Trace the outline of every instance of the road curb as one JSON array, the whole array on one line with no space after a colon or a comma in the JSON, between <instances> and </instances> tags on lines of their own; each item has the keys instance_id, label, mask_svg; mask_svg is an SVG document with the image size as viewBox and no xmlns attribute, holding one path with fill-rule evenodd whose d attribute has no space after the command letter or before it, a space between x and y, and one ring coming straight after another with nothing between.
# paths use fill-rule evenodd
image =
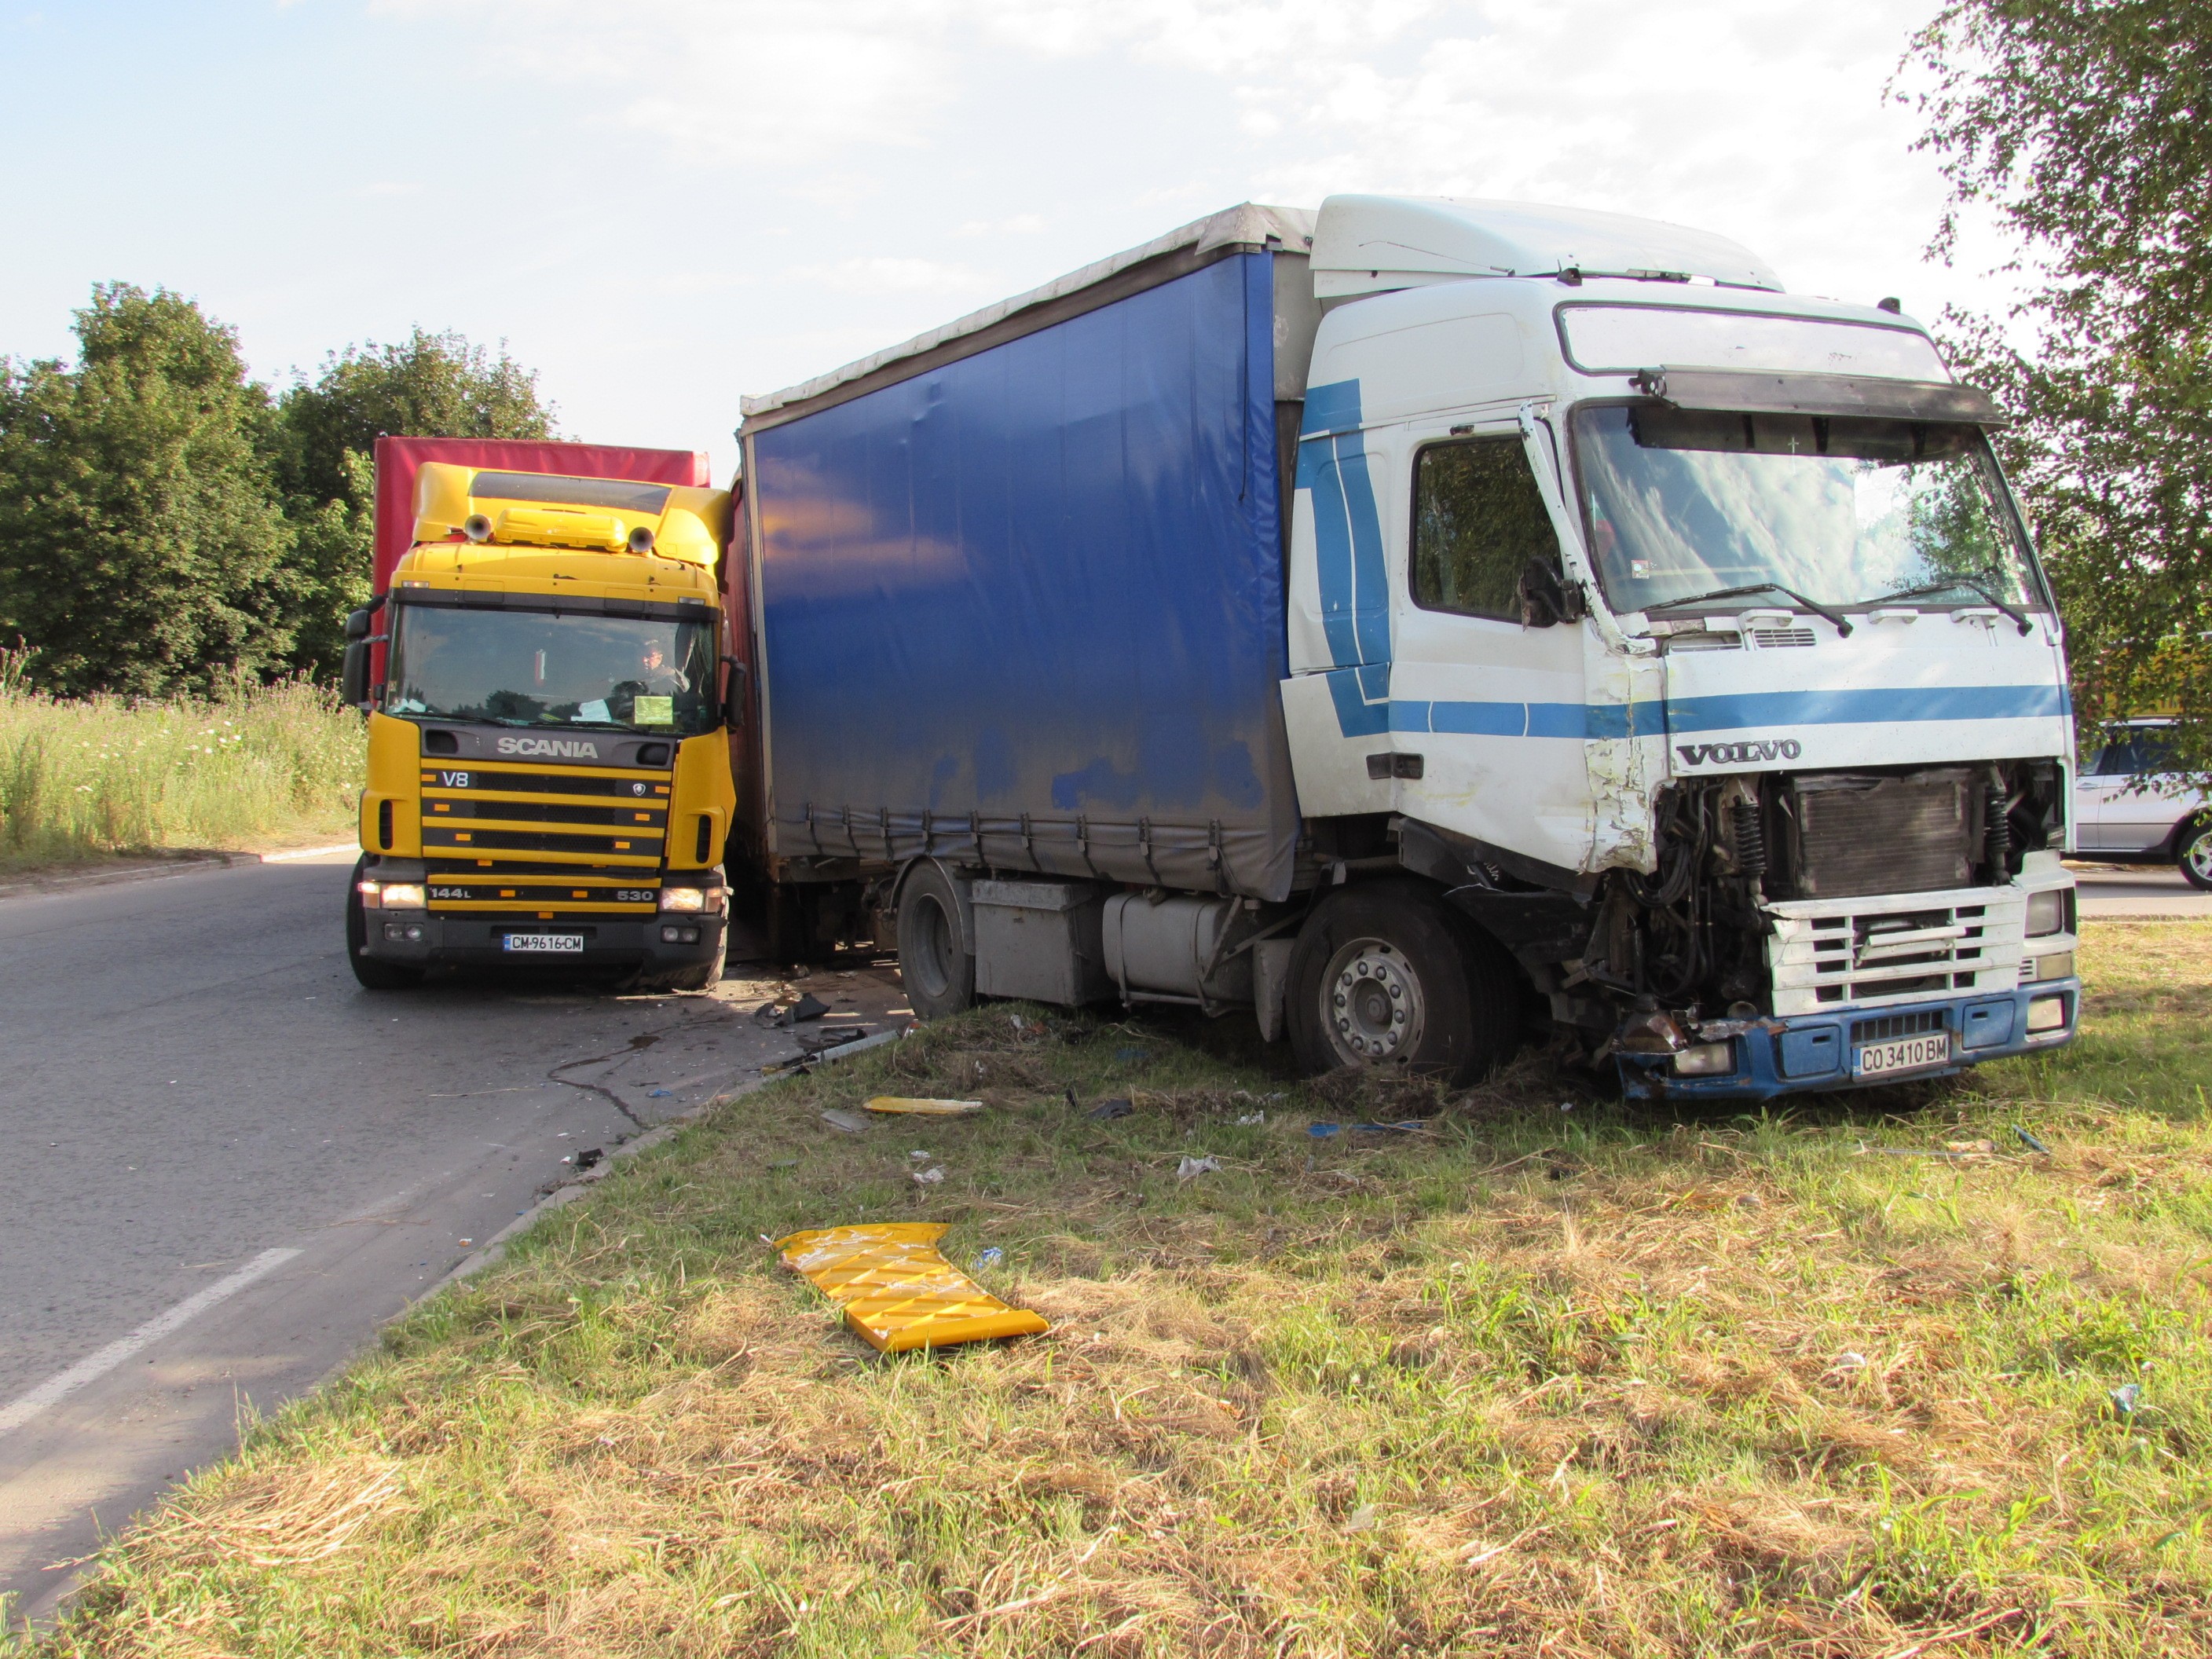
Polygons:
<instances>
[{"instance_id":1,"label":"road curb","mask_svg":"<svg viewBox=\"0 0 2212 1659\"><path fill-rule=\"evenodd\" d=\"M213 851L131 864L118 867L44 876L33 875L0 884L0 899L60 894L81 889L165 878L242 865L283 863L358 850L353 842L331 846L264 853L248 851Z\"/></svg>"}]
</instances>

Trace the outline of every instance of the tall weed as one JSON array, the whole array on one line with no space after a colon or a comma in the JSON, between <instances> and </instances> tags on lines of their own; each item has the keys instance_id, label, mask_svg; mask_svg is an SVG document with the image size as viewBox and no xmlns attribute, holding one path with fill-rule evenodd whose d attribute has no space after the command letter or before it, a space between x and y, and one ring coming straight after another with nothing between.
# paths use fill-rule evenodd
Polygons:
<instances>
[{"instance_id":1,"label":"tall weed","mask_svg":"<svg viewBox=\"0 0 2212 1659\"><path fill-rule=\"evenodd\" d=\"M328 689L299 679L264 685L240 678L213 698L136 702L109 696L66 701L36 691L27 683L27 651L0 648L0 868L19 868L126 853L191 848L235 848L257 841L310 834L342 835L350 822L364 752L360 719Z\"/></svg>"}]
</instances>

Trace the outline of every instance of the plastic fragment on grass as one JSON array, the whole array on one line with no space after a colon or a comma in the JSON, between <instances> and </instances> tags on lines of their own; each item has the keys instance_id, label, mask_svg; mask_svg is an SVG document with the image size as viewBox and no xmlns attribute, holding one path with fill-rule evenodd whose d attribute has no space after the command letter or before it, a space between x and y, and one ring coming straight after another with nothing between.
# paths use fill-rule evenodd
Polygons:
<instances>
[{"instance_id":1,"label":"plastic fragment on grass","mask_svg":"<svg viewBox=\"0 0 2212 1659\"><path fill-rule=\"evenodd\" d=\"M894 1097L875 1097L866 1102L867 1110L878 1113L944 1116L971 1115L983 1110L983 1103L979 1100Z\"/></svg>"},{"instance_id":2,"label":"plastic fragment on grass","mask_svg":"<svg viewBox=\"0 0 2212 1659\"><path fill-rule=\"evenodd\" d=\"M848 1324L876 1349L888 1352L1047 1332L1049 1323L1034 1311L1015 1308L988 1294L943 1258L935 1246L947 1229L945 1224L909 1223L843 1226L796 1233L776 1242L782 1261L843 1309Z\"/></svg>"},{"instance_id":3,"label":"plastic fragment on grass","mask_svg":"<svg viewBox=\"0 0 2212 1659\"><path fill-rule=\"evenodd\" d=\"M945 1178L945 1172L942 1166L932 1166L926 1169L914 1172L911 1177L915 1182L922 1184L940 1184Z\"/></svg>"},{"instance_id":4,"label":"plastic fragment on grass","mask_svg":"<svg viewBox=\"0 0 2212 1659\"><path fill-rule=\"evenodd\" d=\"M1088 1112L1087 1117L1099 1121L1109 1121L1131 1115L1134 1109L1133 1102L1126 1097L1106 1099Z\"/></svg>"},{"instance_id":5,"label":"plastic fragment on grass","mask_svg":"<svg viewBox=\"0 0 2212 1659\"><path fill-rule=\"evenodd\" d=\"M1178 1180L1188 1180L1204 1173L1219 1172L1221 1166L1217 1157L1209 1155L1203 1157L1185 1156L1181 1158L1177 1172Z\"/></svg>"},{"instance_id":6,"label":"plastic fragment on grass","mask_svg":"<svg viewBox=\"0 0 2212 1659\"><path fill-rule=\"evenodd\" d=\"M2045 1156L2051 1156L2051 1150L2045 1144L2023 1127L2014 1126L2014 1133L2020 1140L2033 1152Z\"/></svg>"},{"instance_id":7,"label":"plastic fragment on grass","mask_svg":"<svg viewBox=\"0 0 2212 1659\"><path fill-rule=\"evenodd\" d=\"M835 1127L848 1133L864 1133L867 1127L867 1120L860 1115L841 1109L830 1109L821 1113L822 1119Z\"/></svg>"}]
</instances>

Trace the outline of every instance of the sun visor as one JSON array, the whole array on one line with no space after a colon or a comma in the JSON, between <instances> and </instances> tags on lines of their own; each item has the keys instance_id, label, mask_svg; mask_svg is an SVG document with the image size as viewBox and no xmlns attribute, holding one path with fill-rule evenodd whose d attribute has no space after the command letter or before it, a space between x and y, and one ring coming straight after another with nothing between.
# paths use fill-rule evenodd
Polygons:
<instances>
[{"instance_id":1,"label":"sun visor","mask_svg":"<svg viewBox=\"0 0 2212 1659\"><path fill-rule=\"evenodd\" d=\"M1960 384L1823 374L1721 371L1665 368L1644 370L1632 379L1637 390L1685 410L1818 416L1845 416L1970 423L1993 428L2008 424L2010 419L1983 391Z\"/></svg>"}]
</instances>

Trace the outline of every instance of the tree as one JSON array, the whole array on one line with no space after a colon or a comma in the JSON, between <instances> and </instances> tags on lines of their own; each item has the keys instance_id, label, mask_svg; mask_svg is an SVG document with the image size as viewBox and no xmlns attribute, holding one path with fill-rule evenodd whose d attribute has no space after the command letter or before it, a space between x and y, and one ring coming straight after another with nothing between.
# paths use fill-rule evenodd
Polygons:
<instances>
[{"instance_id":1,"label":"tree","mask_svg":"<svg viewBox=\"0 0 2212 1659\"><path fill-rule=\"evenodd\" d=\"M1906 63L1929 78L1915 99L1929 125L1920 146L1940 158L1952 199L1933 247L1949 256L1964 213L1985 210L2014 239L2028 294L2008 319L1947 314L1945 324L1961 370L1994 392L2020 418L1998 447L2035 516L2069 631L2078 708L2088 726L2154 706L2179 712L2184 763L2212 773L2212 6L2204 0L1953 0L1913 39Z\"/></svg>"},{"instance_id":2,"label":"tree","mask_svg":"<svg viewBox=\"0 0 2212 1659\"><path fill-rule=\"evenodd\" d=\"M0 360L0 639L20 636L39 649L34 668L44 686L70 695L105 689L140 696L209 690L231 667L258 672L277 665L292 644L278 613L278 571L293 538L276 501L260 442L269 412L265 392L247 379L234 332L206 317L191 300L116 283L94 287L89 306L76 314L78 366Z\"/></svg>"},{"instance_id":3,"label":"tree","mask_svg":"<svg viewBox=\"0 0 2212 1659\"><path fill-rule=\"evenodd\" d=\"M296 539L286 574L292 663L300 669L329 674L342 656L343 616L368 598L373 558L373 450L379 434L546 440L555 435L554 411L538 398L535 372L522 368L501 349L496 358L455 332L431 334L417 327L404 343L352 348L328 357L314 381L298 381L276 402L265 442Z\"/></svg>"}]
</instances>

